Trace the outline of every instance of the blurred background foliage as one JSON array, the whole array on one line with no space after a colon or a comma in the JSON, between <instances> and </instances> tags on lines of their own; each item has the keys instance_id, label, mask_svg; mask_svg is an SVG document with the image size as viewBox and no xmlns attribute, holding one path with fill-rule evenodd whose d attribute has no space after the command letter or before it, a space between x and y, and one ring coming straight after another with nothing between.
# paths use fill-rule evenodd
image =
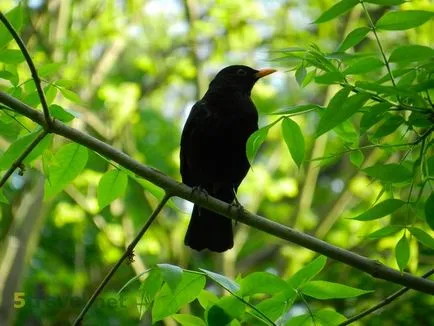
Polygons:
<instances>
[{"instance_id":1,"label":"blurred background foliage","mask_svg":"<svg viewBox=\"0 0 434 326\"><path fill-rule=\"evenodd\" d=\"M298 86L293 73L287 69L276 51L288 47L306 47L315 42L325 52L335 50L348 32L367 23L359 5L342 18L319 25L310 24L325 10L335 3L330 0L291 1L281 0L244 1L240 0L131 0L115 1L29 0L22 2L23 22L21 34L44 81L44 87L50 102L61 106L78 117L70 124L112 145L138 160L179 180L179 146L180 132L192 104L203 95L212 76L224 66L241 63L257 68L270 67L280 68L279 72L259 82L252 95L260 113L260 127L277 119L269 113L289 106L310 103L326 105L337 88L313 83L304 88ZM0 205L0 232L2 267L0 271L0 290L3 300L12 300L14 292L24 292L28 302L24 308L7 311L3 301L1 313L17 325L59 325L72 321L83 304L48 304L49 297L88 298L156 206L155 189L147 183L129 177L126 195L100 210L96 195L99 179L112 166L98 155L90 152L86 168L64 191L48 199L43 200L43 162L38 161L21 176L15 174L3 191L11 205ZM383 187L360 174L347 155L339 155L323 161L310 160L346 150L344 142L335 131L314 139L318 115L310 113L293 118L302 129L306 142L306 161L299 170L294 164L282 139L280 128L272 128L239 192L239 200L248 210L397 268L393 250L402 233L379 240L367 240L364 236L385 225L384 219L367 222L345 220L371 207ZM232 278L256 271L270 271L285 279L315 257L315 252L289 244L243 225L237 225L234 249L221 256L190 251L182 243L188 221L191 204L175 199L170 208L166 208L135 250L135 263L121 266L102 297L109 299L130 279L157 263L164 262L192 269L200 267L220 272ZM393 284L374 280L361 272L330 260L320 278L366 289L376 289L373 294L356 299L309 302L313 309L329 306L348 316L373 305L399 287ZM433 296L411 293L377 315L370 316L362 325L433 325L432 316ZM111 325L150 324L147 315L140 322L135 300L140 283L136 282L126 289L126 308L107 308L103 304L94 306L88 314L89 324ZM433 46L434 25L433 21L409 31L379 33L385 50L407 43ZM19 60L0 63L10 71L15 70L20 82L15 95L32 106L39 107L34 85L25 62ZM2 116L0 139L0 154L20 135L34 129L35 125L25 118L17 117L6 125ZM409 271L420 275L433 261L433 251L412 241ZM370 165L380 160L398 160L397 153L393 149L387 152L372 149L364 153ZM414 0L401 5L406 9L434 10L434 4L428 0ZM377 52L376 43L369 37L355 47L354 51ZM368 5L374 21L390 8ZM17 6L17 1L1 0L0 9L5 12ZM52 137L53 149L58 148L67 141L59 137ZM301 302L296 304L294 313L306 312L306 306ZM399 142L401 135L393 133L387 140L391 143ZM2 79L0 87L8 90L12 85ZM192 305L183 311L195 313L196 306ZM394 218L405 218L408 212L402 211ZM174 320L167 319L161 324L174 325ZM18 49L11 41L7 49ZM0 34L7 33L3 26Z\"/></svg>"}]
</instances>

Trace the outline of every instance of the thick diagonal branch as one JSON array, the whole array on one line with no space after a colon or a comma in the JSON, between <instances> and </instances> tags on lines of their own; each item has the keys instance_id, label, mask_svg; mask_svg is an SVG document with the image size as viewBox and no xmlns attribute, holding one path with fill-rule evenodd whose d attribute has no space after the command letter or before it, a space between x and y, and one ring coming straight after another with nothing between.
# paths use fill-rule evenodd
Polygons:
<instances>
[{"instance_id":1,"label":"thick diagonal branch","mask_svg":"<svg viewBox=\"0 0 434 326\"><path fill-rule=\"evenodd\" d=\"M264 232L294 243L368 273L374 277L402 285L426 293L434 294L434 282L406 273L402 273L386 266L377 261L364 257L350 251L332 245L316 238L244 210L242 212L222 201L210 196L206 196L197 191L193 193L191 188L169 177L157 170L141 164L124 153L93 137L73 128L69 127L58 121L54 121L51 132L61 135L94 151L116 162L127 169L164 189L166 193L191 201L205 208L253 227ZM3 92L0 92L0 102L17 112L40 124L45 123L43 114L33 109L24 103Z\"/></svg>"}]
</instances>

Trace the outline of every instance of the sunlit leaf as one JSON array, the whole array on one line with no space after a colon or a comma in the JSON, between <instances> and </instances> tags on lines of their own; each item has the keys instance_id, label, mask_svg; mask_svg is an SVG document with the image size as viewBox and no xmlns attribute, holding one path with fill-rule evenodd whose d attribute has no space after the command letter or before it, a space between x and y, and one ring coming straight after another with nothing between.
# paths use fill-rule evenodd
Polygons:
<instances>
[{"instance_id":1,"label":"sunlit leaf","mask_svg":"<svg viewBox=\"0 0 434 326\"><path fill-rule=\"evenodd\" d=\"M405 234L403 236L398 242L395 248L395 257L399 268L402 272L407 266L410 258L410 249L409 242Z\"/></svg>"},{"instance_id":2,"label":"sunlit leaf","mask_svg":"<svg viewBox=\"0 0 434 326\"><path fill-rule=\"evenodd\" d=\"M160 320L175 313L184 305L194 300L205 286L205 276L191 273L183 273L182 279L173 293L166 282L154 299L154 303L152 309L152 322L155 323Z\"/></svg>"},{"instance_id":3,"label":"sunlit leaf","mask_svg":"<svg viewBox=\"0 0 434 326\"><path fill-rule=\"evenodd\" d=\"M306 104L302 105L297 105L293 106L270 113L273 115L295 115L300 113L307 112L315 110L321 110L325 108L323 107L318 105L312 104Z\"/></svg>"},{"instance_id":4,"label":"sunlit leaf","mask_svg":"<svg viewBox=\"0 0 434 326\"><path fill-rule=\"evenodd\" d=\"M409 227L408 229L413 236L421 243L427 247L433 249L434 249L434 238L430 235L421 229L416 227Z\"/></svg>"},{"instance_id":5,"label":"sunlit leaf","mask_svg":"<svg viewBox=\"0 0 434 326\"><path fill-rule=\"evenodd\" d=\"M402 230L403 227L401 226L393 225L389 225L385 227L384 227L373 232L366 236L366 238L373 239L378 239L392 235L396 233L401 230Z\"/></svg>"},{"instance_id":6,"label":"sunlit leaf","mask_svg":"<svg viewBox=\"0 0 434 326\"><path fill-rule=\"evenodd\" d=\"M159 269L152 269L147 277L143 283L142 283L138 292L137 306L139 313L140 318L142 318L143 314L150 309L152 303L155 297L163 284L163 280Z\"/></svg>"},{"instance_id":7,"label":"sunlit leaf","mask_svg":"<svg viewBox=\"0 0 434 326\"><path fill-rule=\"evenodd\" d=\"M365 212L351 219L365 221L377 219L393 213L394 212L404 205L406 202L396 199L388 199L376 205L369 209Z\"/></svg>"},{"instance_id":8,"label":"sunlit leaf","mask_svg":"<svg viewBox=\"0 0 434 326\"><path fill-rule=\"evenodd\" d=\"M413 175L408 169L401 165L396 163L391 163L389 164L379 164L363 169L366 174L379 180L385 182L395 183L396 182L403 182L407 181L411 179Z\"/></svg>"},{"instance_id":9,"label":"sunlit leaf","mask_svg":"<svg viewBox=\"0 0 434 326\"><path fill-rule=\"evenodd\" d=\"M180 325L185 326L206 326L205 321L204 322L201 318L188 314L175 314L171 316L173 317L172 318L177 321Z\"/></svg>"},{"instance_id":10,"label":"sunlit leaf","mask_svg":"<svg viewBox=\"0 0 434 326\"><path fill-rule=\"evenodd\" d=\"M300 66L296 71L295 74L296 80L300 87L301 86L302 86L307 73L306 68L304 66Z\"/></svg>"},{"instance_id":11,"label":"sunlit leaf","mask_svg":"<svg viewBox=\"0 0 434 326\"><path fill-rule=\"evenodd\" d=\"M65 88L61 88L61 86L59 89L63 96L67 99L77 104L82 104L82 101L78 95L79 94L74 93L74 92L69 90Z\"/></svg>"},{"instance_id":12,"label":"sunlit leaf","mask_svg":"<svg viewBox=\"0 0 434 326\"><path fill-rule=\"evenodd\" d=\"M325 266L327 259L325 256L319 256L311 262L306 265L298 271L288 279L288 284L295 289L303 286L307 282L317 275Z\"/></svg>"},{"instance_id":13,"label":"sunlit leaf","mask_svg":"<svg viewBox=\"0 0 434 326\"><path fill-rule=\"evenodd\" d=\"M299 168L304 160L305 146L304 137L300 128L294 121L289 118L285 118L282 122L282 132L284 140L293 159Z\"/></svg>"},{"instance_id":14,"label":"sunlit leaf","mask_svg":"<svg viewBox=\"0 0 434 326\"><path fill-rule=\"evenodd\" d=\"M248 275L240 281L240 289L238 294L242 296L249 296L253 294L260 293L273 294L282 291L288 287L287 283L277 276L267 272L256 272Z\"/></svg>"},{"instance_id":15,"label":"sunlit leaf","mask_svg":"<svg viewBox=\"0 0 434 326\"><path fill-rule=\"evenodd\" d=\"M9 21L16 31L18 31L21 29L23 22L23 10L21 5L18 5L11 10L7 13L5 15L8 21ZM0 49L5 47L6 44L13 39L12 35L10 33L4 25L4 24L0 23Z\"/></svg>"},{"instance_id":16,"label":"sunlit leaf","mask_svg":"<svg viewBox=\"0 0 434 326\"><path fill-rule=\"evenodd\" d=\"M325 110L319 122L316 134L316 138L317 137L328 131L332 129L339 124L348 119L358 111L370 97L368 94L359 93L345 99L341 102L341 106L337 108L335 107L330 108L330 106ZM336 96L340 93L338 92Z\"/></svg>"},{"instance_id":17,"label":"sunlit leaf","mask_svg":"<svg viewBox=\"0 0 434 326\"><path fill-rule=\"evenodd\" d=\"M157 264L157 265L161 272L161 274L164 280L169 286L173 293L174 292L181 281L182 279L183 274L183 270L179 266L168 264Z\"/></svg>"},{"instance_id":18,"label":"sunlit leaf","mask_svg":"<svg viewBox=\"0 0 434 326\"><path fill-rule=\"evenodd\" d=\"M369 58L364 58L357 61L349 65L343 72L343 73L347 75L354 74L361 74L376 70L384 66L384 62L379 59L371 57L367 57Z\"/></svg>"},{"instance_id":19,"label":"sunlit leaf","mask_svg":"<svg viewBox=\"0 0 434 326\"><path fill-rule=\"evenodd\" d=\"M364 0L364 2L376 4L388 6L397 5L402 4L406 2L406 0Z\"/></svg>"},{"instance_id":20,"label":"sunlit leaf","mask_svg":"<svg viewBox=\"0 0 434 326\"><path fill-rule=\"evenodd\" d=\"M351 163L353 163L356 167L360 167L364 160L364 156L363 152L359 150L355 150L350 153L350 159Z\"/></svg>"},{"instance_id":21,"label":"sunlit leaf","mask_svg":"<svg viewBox=\"0 0 434 326\"><path fill-rule=\"evenodd\" d=\"M25 61L25 59L21 51L20 50L12 49L5 49L1 51L0 52L0 62L2 62L6 64L12 64L16 65L24 61Z\"/></svg>"},{"instance_id":22,"label":"sunlit leaf","mask_svg":"<svg viewBox=\"0 0 434 326\"><path fill-rule=\"evenodd\" d=\"M367 27L359 27L361 28L357 28L349 33L345 38L339 47L337 51L342 52L356 45L361 42L370 31L371 30Z\"/></svg>"},{"instance_id":23,"label":"sunlit leaf","mask_svg":"<svg viewBox=\"0 0 434 326\"><path fill-rule=\"evenodd\" d=\"M404 45L394 49L389 58L390 63L391 62L413 61L417 61L434 58L434 50L430 47L419 45Z\"/></svg>"},{"instance_id":24,"label":"sunlit leaf","mask_svg":"<svg viewBox=\"0 0 434 326\"><path fill-rule=\"evenodd\" d=\"M87 148L75 143L69 143L62 146L54 155L55 164L49 166L50 182L45 182L45 198L50 198L62 190L67 185L73 181L82 171L87 163L88 155Z\"/></svg>"},{"instance_id":25,"label":"sunlit leaf","mask_svg":"<svg viewBox=\"0 0 434 326\"><path fill-rule=\"evenodd\" d=\"M128 181L128 177L125 173L118 169L114 169L107 172L103 175L98 185L97 192L97 196L99 208L102 209L111 203L115 199L123 196L126 190Z\"/></svg>"},{"instance_id":26,"label":"sunlit leaf","mask_svg":"<svg viewBox=\"0 0 434 326\"><path fill-rule=\"evenodd\" d=\"M63 108L61 106L54 104L53 104L49 106L49 110L51 114L54 118L58 119L61 121L66 123L72 121L76 116Z\"/></svg>"},{"instance_id":27,"label":"sunlit leaf","mask_svg":"<svg viewBox=\"0 0 434 326\"><path fill-rule=\"evenodd\" d=\"M322 300L329 299L338 299L356 297L374 291L369 291L351 287L346 285L325 281L309 281L301 290L302 293L311 297Z\"/></svg>"},{"instance_id":28,"label":"sunlit leaf","mask_svg":"<svg viewBox=\"0 0 434 326\"><path fill-rule=\"evenodd\" d=\"M202 272L203 272L210 278L216 282L232 292L236 292L240 289L240 285L226 276L213 272L209 271L205 269L199 268Z\"/></svg>"},{"instance_id":29,"label":"sunlit leaf","mask_svg":"<svg viewBox=\"0 0 434 326\"><path fill-rule=\"evenodd\" d=\"M421 25L425 23L429 20L434 16L434 12L419 10L409 10L407 11L391 11L387 12L377 21L376 26L377 29L390 30L404 30L416 27Z\"/></svg>"},{"instance_id":30,"label":"sunlit leaf","mask_svg":"<svg viewBox=\"0 0 434 326\"><path fill-rule=\"evenodd\" d=\"M315 20L314 23L318 23L317 24L326 22L343 14L348 11L359 3L359 1L357 0L341 0L330 8L321 14L320 17Z\"/></svg>"}]
</instances>

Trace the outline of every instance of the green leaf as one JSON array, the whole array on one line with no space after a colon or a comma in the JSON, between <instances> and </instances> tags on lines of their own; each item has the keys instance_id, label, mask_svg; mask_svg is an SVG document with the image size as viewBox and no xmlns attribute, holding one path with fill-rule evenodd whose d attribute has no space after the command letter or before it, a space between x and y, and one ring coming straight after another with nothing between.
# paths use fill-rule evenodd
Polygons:
<instances>
[{"instance_id":1,"label":"green leaf","mask_svg":"<svg viewBox=\"0 0 434 326\"><path fill-rule=\"evenodd\" d=\"M361 133L362 133L368 130L377 123L382 117L386 111L390 108L390 104L386 103L379 103L370 107L365 108L369 110L363 114L360 123L360 127Z\"/></svg>"},{"instance_id":2,"label":"green leaf","mask_svg":"<svg viewBox=\"0 0 434 326\"><path fill-rule=\"evenodd\" d=\"M384 137L392 133L397 130L397 128L404 124L404 118L398 115L390 115L378 128L375 132L373 136L375 138L379 138Z\"/></svg>"},{"instance_id":3,"label":"green leaf","mask_svg":"<svg viewBox=\"0 0 434 326\"><path fill-rule=\"evenodd\" d=\"M398 242L395 248L395 257L400 270L401 271L403 271L407 266L409 261L410 255L410 249L409 242L405 234L403 236Z\"/></svg>"},{"instance_id":4,"label":"green leaf","mask_svg":"<svg viewBox=\"0 0 434 326\"><path fill-rule=\"evenodd\" d=\"M402 230L403 227L395 225L390 225L388 226L387 226L377 230L366 236L366 238L373 239L378 239L392 235L396 233L401 230Z\"/></svg>"},{"instance_id":5,"label":"green leaf","mask_svg":"<svg viewBox=\"0 0 434 326\"><path fill-rule=\"evenodd\" d=\"M240 285L234 281L227 277L223 275L209 271L205 269L199 268L202 272L204 272L207 276L226 289L232 292L236 292L240 290Z\"/></svg>"},{"instance_id":6,"label":"green leaf","mask_svg":"<svg viewBox=\"0 0 434 326\"><path fill-rule=\"evenodd\" d=\"M432 193L431 193L427 200L426 200L424 209L425 213L426 220L431 229L434 230L434 192Z\"/></svg>"},{"instance_id":7,"label":"green leaf","mask_svg":"<svg viewBox=\"0 0 434 326\"><path fill-rule=\"evenodd\" d=\"M81 172L84 168L87 162L88 156L87 148L75 143L68 143L70 144L63 145L54 155L55 164L49 165L49 178L50 182L45 182L45 198L51 198L60 191L67 185L73 181Z\"/></svg>"},{"instance_id":8,"label":"green leaf","mask_svg":"<svg viewBox=\"0 0 434 326\"><path fill-rule=\"evenodd\" d=\"M359 136L351 120L346 120L335 127L333 130L339 137L344 143L347 146L354 146L359 143Z\"/></svg>"},{"instance_id":9,"label":"green leaf","mask_svg":"<svg viewBox=\"0 0 434 326\"><path fill-rule=\"evenodd\" d=\"M138 294L137 306L139 313L141 319L143 315L147 310L148 311L156 295L160 289L163 283L163 280L159 269L152 269L149 274L145 281L141 285Z\"/></svg>"},{"instance_id":10,"label":"green leaf","mask_svg":"<svg viewBox=\"0 0 434 326\"><path fill-rule=\"evenodd\" d=\"M38 75L41 77L46 77L58 72L59 68L64 64L60 63L49 63L44 65L38 69Z\"/></svg>"},{"instance_id":11,"label":"green leaf","mask_svg":"<svg viewBox=\"0 0 434 326\"><path fill-rule=\"evenodd\" d=\"M404 30L412 28L419 26L423 24L429 20L434 16L434 12L419 10L410 10L406 11L389 11L378 20L376 24L376 29L389 30Z\"/></svg>"},{"instance_id":12,"label":"green leaf","mask_svg":"<svg viewBox=\"0 0 434 326\"><path fill-rule=\"evenodd\" d=\"M0 171L7 169L11 166L32 142L37 136L40 133L37 131L23 136L19 138L9 146L7 150L0 157ZM39 156L40 156L45 149L50 144L51 140L51 136L45 136L43 140L39 142L39 143L25 159L23 163L28 164L30 163Z\"/></svg>"},{"instance_id":13,"label":"green leaf","mask_svg":"<svg viewBox=\"0 0 434 326\"><path fill-rule=\"evenodd\" d=\"M408 169L401 165L396 163L391 163L389 164L379 164L369 167L362 170L364 172L369 176L377 179L384 182L395 183L408 181L413 177L412 173Z\"/></svg>"},{"instance_id":14,"label":"green leaf","mask_svg":"<svg viewBox=\"0 0 434 326\"><path fill-rule=\"evenodd\" d=\"M304 284L310 280L318 274L324 267L328 259L324 256L320 256L308 264L298 271L288 279L288 283L292 288L297 289L304 286Z\"/></svg>"},{"instance_id":15,"label":"green leaf","mask_svg":"<svg viewBox=\"0 0 434 326\"><path fill-rule=\"evenodd\" d=\"M118 169L107 171L100 180L97 190L97 197L100 210L108 205L117 198L122 197L125 193L127 186L128 181L128 177L125 173Z\"/></svg>"},{"instance_id":16,"label":"green leaf","mask_svg":"<svg viewBox=\"0 0 434 326\"><path fill-rule=\"evenodd\" d=\"M333 310L329 309L323 309L313 313L314 320L321 325L327 326L334 325L338 325L342 323L346 320L347 320L346 317Z\"/></svg>"},{"instance_id":17,"label":"green leaf","mask_svg":"<svg viewBox=\"0 0 434 326\"><path fill-rule=\"evenodd\" d=\"M358 93L348 98L344 98L340 103L341 106L337 108L335 107L330 108L330 106L326 109L319 122L316 134L316 137L318 137L324 133L332 129L341 123L348 119L358 111L370 97L368 94ZM344 89L335 95L335 97L343 91L347 94L348 90Z\"/></svg>"},{"instance_id":18,"label":"green leaf","mask_svg":"<svg viewBox=\"0 0 434 326\"><path fill-rule=\"evenodd\" d=\"M434 176L434 156L433 156L429 158L428 158L426 163L428 171L428 175L430 176Z\"/></svg>"},{"instance_id":19,"label":"green leaf","mask_svg":"<svg viewBox=\"0 0 434 326\"><path fill-rule=\"evenodd\" d=\"M60 106L56 104L53 104L49 106L49 110L51 114L54 118L58 119L61 121L66 123L72 121L76 116L72 113L71 113Z\"/></svg>"},{"instance_id":20,"label":"green leaf","mask_svg":"<svg viewBox=\"0 0 434 326\"><path fill-rule=\"evenodd\" d=\"M301 292L306 295L310 296L314 298L323 300L326 299L339 299L355 297L368 293L374 292L351 287L342 284L325 281L310 281L302 288Z\"/></svg>"},{"instance_id":21,"label":"green leaf","mask_svg":"<svg viewBox=\"0 0 434 326\"><path fill-rule=\"evenodd\" d=\"M205 322L200 318L189 314L176 314L172 316L173 319L177 321L180 325L185 326L206 326Z\"/></svg>"},{"instance_id":22,"label":"green leaf","mask_svg":"<svg viewBox=\"0 0 434 326\"><path fill-rule=\"evenodd\" d=\"M291 318L284 326L310 326L314 325L317 326L335 326L340 324L346 320L345 316L342 315L333 310L329 309L321 309L323 310L315 311L312 313L305 314Z\"/></svg>"},{"instance_id":23,"label":"green leaf","mask_svg":"<svg viewBox=\"0 0 434 326\"><path fill-rule=\"evenodd\" d=\"M243 314L245 310L245 306L243 302L232 296L227 296L221 298L216 304L210 307L206 313L206 320L208 326L216 326L227 325L235 318L239 318Z\"/></svg>"},{"instance_id":24,"label":"green leaf","mask_svg":"<svg viewBox=\"0 0 434 326\"><path fill-rule=\"evenodd\" d=\"M192 273L184 273L181 281L173 293L166 282L163 286L155 298L153 307L152 308L152 323L155 323L160 320L175 313L184 305L194 300L199 294L204 287L206 281L204 276Z\"/></svg>"},{"instance_id":25,"label":"green leaf","mask_svg":"<svg viewBox=\"0 0 434 326\"><path fill-rule=\"evenodd\" d=\"M157 265L161 272L161 274L164 280L169 286L173 293L174 292L181 281L182 279L183 273L183 269L175 265L167 264L157 264Z\"/></svg>"},{"instance_id":26,"label":"green leaf","mask_svg":"<svg viewBox=\"0 0 434 326\"><path fill-rule=\"evenodd\" d=\"M69 90L65 88L59 87L59 89L63 96L67 99L74 103L78 104L82 104L82 102L80 98L77 94L72 91Z\"/></svg>"},{"instance_id":27,"label":"green leaf","mask_svg":"<svg viewBox=\"0 0 434 326\"><path fill-rule=\"evenodd\" d=\"M279 121L280 120L276 120L276 121L270 124L259 129L249 136L249 137L246 144L246 153L248 160L249 161L251 165L260 147L264 141L267 136L269 130L273 125Z\"/></svg>"},{"instance_id":28,"label":"green leaf","mask_svg":"<svg viewBox=\"0 0 434 326\"><path fill-rule=\"evenodd\" d=\"M304 105L297 105L293 106L273 112L272 115L295 115L299 113L313 111L313 110L324 109L323 107L318 105L312 104L306 104Z\"/></svg>"},{"instance_id":29,"label":"green leaf","mask_svg":"<svg viewBox=\"0 0 434 326\"><path fill-rule=\"evenodd\" d=\"M0 52L0 62L2 62L6 64L11 64L16 65L24 61L25 61L25 59L21 51L20 50L12 49L4 49L4 50Z\"/></svg>"},{"instance_id":30,"label":"green leaf","mask_svg":"<svg viewBox=\"0 0 434 326\"><path fill-rule=\"evenodd\" d=\"M405 204L406 202L396 199L386 199L386 200L376 205L369 209L365 212L351 219L357 220L364 221L374 220L391 214L397 210Z\"/></svg>"},{"instance_id":31,"label":"green leaf","mask_svg":"<svg viewBox=\"0 0 434 326\"><path fill-rule=\"evenodd\" d=\"M198 300L201 306L205 309L206 309L214 304L218 301L218 297L212 292L206 290L202 290L198 297Z\"/></svg>"},{"instance_id":32,"label":"green leaf","mask_svg":"<svg viewBox=\"0 0 434 326\"><path fill-rule=\"evenodd\" d=\"M368 58L363 58L349 65L343 72L345 75L356 74L361 74L376 70L384 66L384 65L383 61L382 61L377 58L371 57L366 57Z\"/></svg>"},{"instance_id":33,"label":"green leaf","mask_svg":"<svg viewBox=\"0 0 434 326\"><path fill-rule=\"evenodd\" d=\"M316 76L315 79L316 83L321 84L337 84L343 82L345 77L341 72L333 71L329 72L325 72L324 74Z\"/></svg>"},{"instance_id":34,"label":"green leaf","mask_svg":"<svg viewBox=\"0 0 434 326\"><path fill-rule=\"evenodd\" d=\"M263 300L258 304L256 306L259 310L271 319L274 320L278 319L278 317L283 315L286 311L287 312L294 302L297 297L297 292L291 289L287 291L284 291L288 293L279 293L275 295L268 299Z\"/></svg>"},{"instance_id":35,"label":"green leaf","mask_svg":"<svg viewBox=\"0 0 434 326\"><path fill-rule=\"evenodd\" d=\"M20 30L23 22L23 18L22 7L18 5L7 13L6 14L5 16L7 19L12 25L17 32ZM1 22L0 27L0 49L5 47L10 40L14 39L5 26Z\"/></svg>"},{"instance_id":36,"label":"green leaf","mask_svg":"<svg viewBox=\"0 0 434 326\"><path fill-rule=\"evenodd\" d=\"M260 293L273 294L282 291L288 287L287 283L277 276L267 272L256 272L248 275L240 282L240 289L239 294L244 297L245 296L249 296L253 294Z\"/></svg>"},{"instance_id":37,"label":"green leaf","mask_svg":"<svg viewBox=\"0 0 434 326\"><path fill-rule=\"evenodd\" d=\"M282 132L284 140L293 159L296 164L300 168L302 162L303 162L305 150L305 146L304 137L300 128L294 121L289 118L285 118L282 122Z\"/></svg>"},{"instance_id":38,"label":"green leaf","mask_svg":"<svg viewBox=\"0 0 434 326\"><path fill-rule=\"evenodd\" d=\"M397 5L402 4L406 2L406 0L364 0L364 2L376 4L387 6Z\"/></svg>"},{"instance_id":39,"label":"green leaf","mask_svg":"<svg viewBox=\"0 0 434 326\"><path fill-rule=\"evenodd\" d=\"M351 163L353 163L356 167L360 168L364 160L364 155L362 151L360 150L355 150L350 153L350 159Z\"/></svg>"},{"instance_id":40,"label":"green leaf","mask_svg":"<svg viewBox=\"0 0 434 326\"><path fill-rule=\"evenodd\" d=\"M295 73L295 77L297 82L300 87L302 87L304 79L305 79L307 72L305 67L304 66L300 66L296 71Z\"/></svg>"},{"instance_id":41,"label":"green leaf","mask_svg":"<svg viewBox=\"0 0 434 326\"><path fill-rule=\"evenodd\" d=\"M421 229L416 227L409 227L408 229L411 233L418 241L424 245L429 248L434 249L434 238L430 235Z\"/></svg>"},{"instance_id":42,"label":"green leaf","mask_svg":"<svg viewBox=\"0 0 434 326\"><path fill-rule=\"evenodd\" d=\"M7 204L9 204L9 201L8 200L3 193L3 189L0 188L0 203Z\"/></svg>"},{"instance_id":43,"label":"green leaf","mask_svg":"<svg viewBox=\"0 0 434 326\"><path fill-rule=\"evenodd\" d=\"M402 62L404 61L409 62L425 60L434 58L434 50L430 47L419 45L406 45L395 48L389 58L389 62Z\"/></svg>"},{"instance_id":44,"label":"green leaf","mask_svg":"<svg viewBox=\"0 0 434 326\"><path fill-rule=\"evenodd\" d=\"M371 30L367 27L359 27L361 28L357 28L349 33L340 45L337 51L340 52L346 51L348 49L356 45L361 42L370 31Z\"/></svg>"},{"instance_id":45,"label":"green leaf","mask_svg":"<svg viewBox=\"0 0 434 326\"><path fill-rule=\"evenodd\" d=\"M357 0L342 0L334 5L330 8L321 14L319 18L313 22L317 24L326 22L339 16L343 14L351 9L359 3L359 1Z\"/></svg>"}]
</instances>

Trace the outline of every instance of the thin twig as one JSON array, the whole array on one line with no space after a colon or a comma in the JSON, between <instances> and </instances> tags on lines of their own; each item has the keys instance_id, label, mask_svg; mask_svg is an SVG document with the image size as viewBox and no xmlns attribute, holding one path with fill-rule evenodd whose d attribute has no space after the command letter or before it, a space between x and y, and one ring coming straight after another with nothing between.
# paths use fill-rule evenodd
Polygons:
<instances>
[{"instance_id":1,"label":"thin twig","mask_svg":"<svg viewBox=\"0 0 434 326\"><path fill-rule=\"evenodd\" d=\"M0 10L0 19L5 26L9 31L12 36L18 45L24 57L31 72L32 77L34 81L44 114L45 120L45 124L43 125L46 130L50 130L52 126L52 120L49 113L49 110L45 95L41 85L41 81L37 72L36 68L24 43L12 25L3 14Z\"/></svg>"},{"instance_id":2,"label":"thin twig","mask_svg":"<svg viewBox=\"0 0 434 326\"><path fill-rule=\"evenodd\" d=\"M396 84L388 61L384 51L381 43L377 34L376 28L366 7L364 1L361 0L360 2L367 17L371 30L372 30L378 45L386 67L392 83L395 88Z\"/></svg>"},{"instance_id":3,"label":"thin twig","mask_svg":"<svg viewBox=\"0 0 434 326\"><path fill-rule=\"evenodd\" d=\"M343 326L348 325L362 318L383 307L389 304L402 295L410 290L408 287L403 287L376 305L354 316L339 324L339 326ZM432 269L426 273L421 277L423 278L427 278L433 274L434 274L434 269Z\"/></svg>"},{"instance_id":4,"label":"thin twig","mask_svg":"<svg viewBox=\"0 0 434 326\"><path fill-rule=\"evenodd\" d=\"M246 210L240 211L226 203L211 196L206 196L198 192L192 194L192 188L169 177L157 170L142 164L133 159L124 153L101 141L87 134L68 126L54 119L52 132L65 137L94 151L116 162L133 173L145 179L169 193L197 204L204 208L255 228L261 231L301 246L346 264L371 275L376 278L399 284L425 293L434 294L434 282L391 268L379 262L325 242L314 237L250 212ZM0 102L39 124L44 124L44 117L42 113L4 92L0 92Z\"/></svg>"},{"instance_id":5,"label":"thin twig","mask_svg":"<svg viewBox=\"0 0 434 326\"><path fill-rule=\"evenodd\" d=\"M9 169L5 173L0 181L0 188L5 184L8 179L18 167L20 167L25 159L31 152L48 133L48 131L47 130L43 130L32 142L16 160Z\"/></svg>"},{"instance_id":6,"label":"thin twig","mask_svg":"<svg viewBox=\"0 0 434 326\"><path fill-rule=\"evenodd\" d=\"M166 193L145 224L137 235L131 243L124 252L123 254L116 264L112 268L106 276L92 295L84 307L75 321L73 325L81 325L83 319L85 315L96 299L102 291L105 286L110 280L121 265L127 257L132 257L134 248L137 244L151 225L157 216L170 198L171 196L170 194Z\"/></svg>"}]
</instances>

